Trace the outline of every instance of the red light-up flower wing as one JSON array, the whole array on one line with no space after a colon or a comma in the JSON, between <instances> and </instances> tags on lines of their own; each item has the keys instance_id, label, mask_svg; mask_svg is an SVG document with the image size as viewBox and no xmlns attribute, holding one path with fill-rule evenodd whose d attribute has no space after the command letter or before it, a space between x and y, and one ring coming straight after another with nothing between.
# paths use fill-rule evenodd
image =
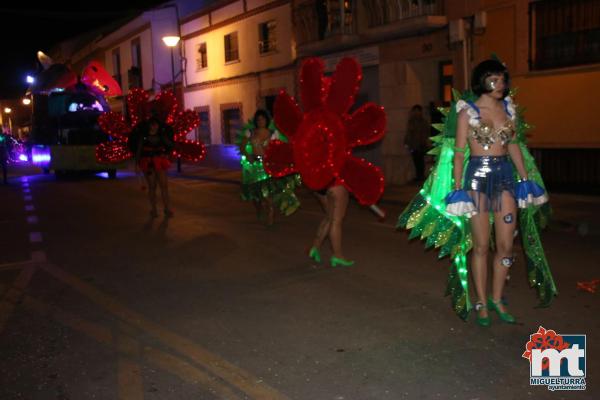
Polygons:
<instances>
[{"instance_id":1,"label":"red light-up flower wing","mask_svg":"<svg viewBox=\"0 0 600 400\"><path fill-rule=\"evenodd\" d=\"M156 118L163 123L172 127L174 143L173 155L189 161L200 161L205 157L206 151L203 142L186 139L187 133L199 126L200 122L198 115L190 110L180 111L176 98L171 92L159 92L154 100L150 101L147 92L137 88L131 90L127 98L130 122L128 124L122 114L117 112L107 112L99 117L98 122L103 131L117 140L100 144L97 148L97 158L99 162L118 162L123 161L132 156L129 151L125 152L123 147L132 131L139 123L152 117Z\"/></svg>"},{"instance_id":2,"label":"red light-up flower wing","mask_svg":"<svg viewBox=\"0 0 600 400\"><path fill-rule=\"evenodd\" d=\"M383 137L386 127L386 117L383 108L372 103L365 104L352 114L347 114L359 89L362 73L360 65L353 58L345 58L338 64L335 72L331 78L323 76L324 66L320 59L312 58L303 63L300 74L300 92L304 110L303 114L293 99L284 92L277 97L274 109L275 113L274 119L279 129L290 138L290 144L286 145L279 143L270 145L265 155L265 168L270 175L277 176L299 172L304 183L313 190L319 190L327 187L335 182L339 182L352 192L361 204L374 204L382 194L384 186L384 180L380 169L365 160L351 156L352 148L377 142Z\"/></svg>"}]
</instances>

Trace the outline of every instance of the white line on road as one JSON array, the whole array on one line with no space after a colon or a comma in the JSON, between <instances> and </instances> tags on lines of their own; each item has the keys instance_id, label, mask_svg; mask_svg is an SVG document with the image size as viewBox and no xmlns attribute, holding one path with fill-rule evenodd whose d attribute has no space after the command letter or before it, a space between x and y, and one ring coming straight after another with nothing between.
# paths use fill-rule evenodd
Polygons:
<instances>
[{"instance_id":1,"label":"white line on road","mask_svg":"<svg viewBox=\"0 0 600 400\"><path fill-rule=\"evenodd\" d=\"M41 232L30 232L29 235L29 239L31 243L38 243L43 241Z\"/></svg>"},{"instance_id":2,"label":"white line on road","mask_svg":"<svg viewBox=\"0 0 600 400\"><path fill-rule=\"evenodd\" d=\"M29 201L29 202L33 200L32 196L30 195L25 195L24 197L24 201Z\"/></svg>"},{"instance_id":3,"label":"white line on road","mask_svg":"<svg viewBox=\"0 0 600 400\"><path fill-rule=\"evenodd\" d=\"M29 215L31 216L27 216L27 222L30 224L37 224L39 221L37 216L35 215Z\"/></svg>"},{"instance_id":4,"label":"white line on road","mask_svg":"<svg viewBox=\"0 0 600 400\"><path fill-rule=\"evenodd\" d=\"M25 210L28 211L34 211L35 209L34 205L29 204L25 206Z\"/></svg>"},{"instance_id":5,"label":"white line on road","mask_svg":"<svg viewBox=\"0 0 600 400\"><path fill-rule=\"evenodd\" d=\"M31 192L29 188L24 188L23 191L25 193L30 193Z\"/></svg>"}]
</instances>

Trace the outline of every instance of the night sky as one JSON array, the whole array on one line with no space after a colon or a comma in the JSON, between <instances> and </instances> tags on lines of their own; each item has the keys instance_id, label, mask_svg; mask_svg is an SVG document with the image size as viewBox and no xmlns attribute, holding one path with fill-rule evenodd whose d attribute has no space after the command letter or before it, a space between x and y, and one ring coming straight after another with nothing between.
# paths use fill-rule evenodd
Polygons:
<instances>
[{"instance_id":1,"label":"night sky","mask_svg":"<svg viewBox=\"0 0 600 400\"><path fill-rule=\"evenodd\" d=\"M103 26L114 21L125 20L138 14L142 11L165 1L151 0L130 0L122 1L104 0L100 2L83 1L73 4L57 1L48 1L42 4L21 0L21 2L3 2L0 6L0 32L2 37L0 67L0 99L15 98L21 97L25 93L26 87L25 78L28 72L34 72L37 67L36 54L38 50L47 51L53 45L61 41ZM102 9L94 9L93 4L102 4Z\"/></svg>"}]
</instances>

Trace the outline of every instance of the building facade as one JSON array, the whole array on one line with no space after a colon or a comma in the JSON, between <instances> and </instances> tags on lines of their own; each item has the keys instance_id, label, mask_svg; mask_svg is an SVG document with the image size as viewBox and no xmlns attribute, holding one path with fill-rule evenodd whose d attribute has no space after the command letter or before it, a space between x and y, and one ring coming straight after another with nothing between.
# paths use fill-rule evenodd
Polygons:
<instances>
[{"instance_id":1,"label":"building facade","mask_svg":"<svg viewBox=\"0 0 600 400\"><path fill-rule=\"evenodd\" d=\"M291 25L292 2L288 0L238 0L225 2L184 19L181 26L185 57L187 61L184 92L185 106L198 111L202 123L196 134L197 138L214 145L232 145L239 130L258 108L265 108L271 112L278 91L283 88L293 93L295 87L294 46Z\"/></svg>"}]
</instances>

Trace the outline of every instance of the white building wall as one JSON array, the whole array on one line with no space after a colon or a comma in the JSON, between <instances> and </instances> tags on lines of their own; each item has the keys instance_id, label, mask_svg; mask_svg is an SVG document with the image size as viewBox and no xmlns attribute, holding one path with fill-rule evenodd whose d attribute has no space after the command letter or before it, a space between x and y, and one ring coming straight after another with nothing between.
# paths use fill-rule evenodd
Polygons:
<instances>
[{"instance_id":1,"label":"white building wall","mask_svg":"<svg viewBox=\"0 0 600 400\"><path fill-rule=\"evenodd\" d=\"M238 76L248 73L275 68L286 65L292 62L292 43L291 16L291 8L289 3L259 14L246 18L225 26L185 40L185 53L188 59L187 78L188 85L196 83ZM261 55L258 49L259 37L258 24L276 19L277 52ZM233 32L238 32L239 52L239 62L225 64L224 36ZM197 51L199 44L205 41L207 45L208 68L200 71L196 70Z\"/></svg>"},{"instance_id":2,"label":"white building wall","mask_svg":"<svg viewBox=\"0 0 600 400\"><path fill-rule=\"evenodd\" d=\"M240 103L243 121L250 119L259 106L265 106L260 102L264 96L275 95L282 87L293 94L295 69L290 65L294 62L291 19L291 5L288 3L242 19L184 40L185 53L188 60L186 79L188 87L184 94L185 108L209 107L212 144L222 144L222 105L227 105ZM276 29L277 51L261 55L259 51L259 23L275 20L277 25ZM239 1L212 12L210 19L214 25L217 21L225 21L243 13L243 2ZM225 63L224 35L237 31L238 36L239 62ZM182 25L181 30L187 34L208 28L209 16L204 15ZM196 70L199 43L206 43L208 68ZM248 11L272 2L267 0L247 0Z\"/></svg>"},{"instance_id":3,"label":"white building wall","mask_svg":"<svg viewBox=\"0 0 600 400\"><path fill-rule=\"evenodd\" d=\"M118 48L120 52L121 64L121 80L123 93L127 94L129 90L128 71L132 66L132 50L131 43L139 37L140 41L142 58L142 76L144 89L151 89L153 80L153 59L151 38L152 34L150 29L146 29L137 35L129 37L119 43L107 48L105 52L105 62L106 70L112 75L116 74L114 68L112 55L114 50Z\"/></svg>"}]
</instances>

